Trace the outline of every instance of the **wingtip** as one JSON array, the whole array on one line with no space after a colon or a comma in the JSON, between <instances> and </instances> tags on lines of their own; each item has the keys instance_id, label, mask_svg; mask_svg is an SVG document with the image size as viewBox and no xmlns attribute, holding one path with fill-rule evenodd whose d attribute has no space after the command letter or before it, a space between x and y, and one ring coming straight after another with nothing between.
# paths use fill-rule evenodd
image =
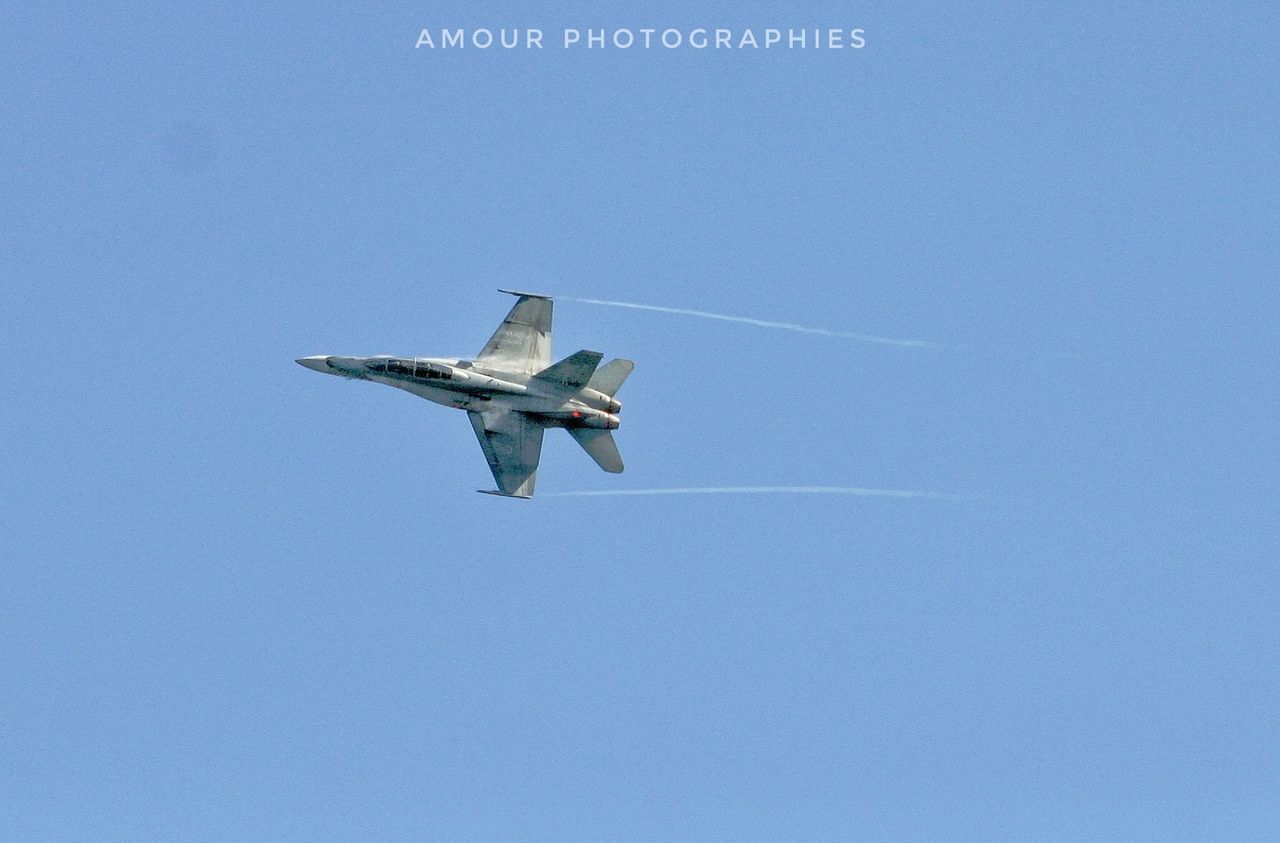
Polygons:
<instances>
[{"instance_id":1,"label":"wingtip","mask_svg":"<svg viewBox=\"0 0 1280 843\"><path fill-rule=\"evenodd\" d=\"M519 291L499 288L498 291L500 292L517 296L523 296L550 300L553 298L548 295L523 291Z\"/></svg>"},{"instance_id":2,"label":"wingtip","mask_svg":"<svg viewBox=\"0 0 1280 843\"><path fill-rule=\"evenodd\" d=\"M510 494L497 490L475 490L478 492L484 494L502 497L526 500L532 499L532 495L522 495Z\"/></svg>"}]
</instances>

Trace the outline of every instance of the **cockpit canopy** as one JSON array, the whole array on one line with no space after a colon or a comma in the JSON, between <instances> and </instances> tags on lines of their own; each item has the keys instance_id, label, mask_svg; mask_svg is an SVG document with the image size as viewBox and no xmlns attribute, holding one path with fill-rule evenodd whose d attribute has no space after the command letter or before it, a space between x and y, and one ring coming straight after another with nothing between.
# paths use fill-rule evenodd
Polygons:
<instances>
[{"instance_id":1,"label":"cockpit canopy","mask_svg":"<svg viewBox=\"0 0 1280 843\"><path fill-rule=\"evenodd\" d=\"M451 379L452 375L448 367L424 361L392 357L394 358L373 358L367 361L366 366L371 372L425 379Z\"/></svg>"}]
</instances>

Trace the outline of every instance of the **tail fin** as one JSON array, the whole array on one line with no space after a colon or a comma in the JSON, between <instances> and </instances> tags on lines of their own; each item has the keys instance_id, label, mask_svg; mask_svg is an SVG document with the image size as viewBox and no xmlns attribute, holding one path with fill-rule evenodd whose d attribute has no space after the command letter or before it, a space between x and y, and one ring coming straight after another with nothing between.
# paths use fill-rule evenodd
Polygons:
<instances>
[{"instance_id":1,"label":"tail fin","mask_svg":"<svg viewBox=\"0 0 1280 843\"><path fill-rule=\"evenodd\" d=\"M539 372L535 376L539 379L579 389L586 385L591 378L603 355L598 352L581 350Z\"/></svg>"},{"instance_id":2,"label":"tail fin","mask_svg":"<svg viewBox=\"0 0 1280 843\"><path fill-rule=\"evenodd\" d=\"M583 428L565 428L568 432L605 472L618 473L623 471L623 462L610 430Z\"/></svg>"},{"instance_id":3,"label":"tail fin","mask_svg":"<svg viewBox=\"0 0 1280 843\"><path fill-rule=\"evenodd\" d=\"M620 358L614 360L597 370L587 383L588 387L610 396L615 395L634 368L634 363L630 360Z\"/></svg>"}]
</instances>

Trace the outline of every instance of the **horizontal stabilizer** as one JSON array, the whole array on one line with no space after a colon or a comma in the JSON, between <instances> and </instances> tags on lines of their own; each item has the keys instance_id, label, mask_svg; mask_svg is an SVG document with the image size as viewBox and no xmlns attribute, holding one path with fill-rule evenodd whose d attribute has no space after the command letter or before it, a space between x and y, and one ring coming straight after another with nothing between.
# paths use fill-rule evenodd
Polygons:
<instances>
[{"instance_id":1,"label":"horizontal stabilizer","mask_svg":"<svg viewBox=\"0 0 1280 843\"><path fill-rule=\"evenodd\" d=\"M622 460L614 439L610 430L583 428L565 428L568 432L605 472L620 473L624 468Z\"/></svg>"},{"instance_id":2,"label":"horizontal stabilizer","mask_svg":"<svg viewBox=\"0 0 1280 843\"><path fill-rule=\"evenodd\" d=\"M603 356L601 353L587 350L581 350L536 374L538 379L579 389L587 385Z\"/></svg>"},{"instance_id":3,"label":"horizontal stabilizer","mask_svg":"<svg viewBox=\"0 0 1280 843\"><path fill-rule=\"evenodd\" d=\"M634 363L630 360L620 358L612 361L598 369L587 384L588 387L610 396L614 395L634 369Z\"/></svg>"}]
</instances>

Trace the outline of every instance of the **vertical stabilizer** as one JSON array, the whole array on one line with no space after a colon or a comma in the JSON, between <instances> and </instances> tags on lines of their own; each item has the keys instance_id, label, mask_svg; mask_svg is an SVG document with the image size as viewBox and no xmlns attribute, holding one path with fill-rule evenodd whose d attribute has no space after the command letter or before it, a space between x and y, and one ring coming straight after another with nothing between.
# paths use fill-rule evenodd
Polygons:
<instances>
[{"instance_id":1,"label":"vertical stabilizer","mask_svg":"<svg viewBox=\"0 0 1280 843\"><path fill-rule=\"evenodd\" d=\"M596 390L612 397L620 389L623 383L634 369L634 363L630 360L620 358L612 361L596 370L587 384L588 388Z\"/></svg>"}]
</instances>

